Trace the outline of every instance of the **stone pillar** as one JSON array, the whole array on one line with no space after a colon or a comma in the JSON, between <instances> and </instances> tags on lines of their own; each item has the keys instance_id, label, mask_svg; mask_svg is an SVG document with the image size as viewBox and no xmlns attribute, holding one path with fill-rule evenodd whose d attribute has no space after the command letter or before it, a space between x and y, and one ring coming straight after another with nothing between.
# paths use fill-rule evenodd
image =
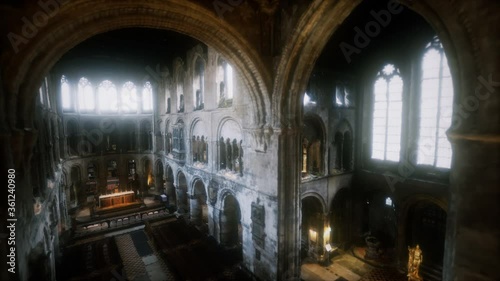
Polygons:
<instances>
[{"instance_id":1,"label":"stone pillar","mask_svg":"<svg viewBox=\"0 0 500 281\"><path fill-rule=\"evenodd\" d=\"M189 211L188 208L188 200L189 198L187 193L184 188L180 187L176 187L175 190L176 190L177 204L177 212L180 214L185 214Z\"/></svg>"},{"instance_id":2,"label":"stone pillar","mask_svg":"<svg viewBox=\"0 0 500 281\"><path fill-rule=\"evenodd\" d=\"M196 225L201 225L202 223L202 207L200 203L199 204L199 200L196 196L192 195L190 199L190 212L191 222L195 224Z\"/></svg>"},{"instance_id":3,"label":"stone pillar","mask_svg":"<svg viewBox=\"0 0 500 281\"><path fill-rule=\"evenodd\" d=\"M177 207L176 196L176 192L175 187L172 182L171 182L167 180L166 183L166 194L168 198L168 202L169 206L174 205L176 205Z\"/></svg>"},{"instance_id":4,"label":"stone pillar","mask_svg":"<svg viewBox=\"0 0 500 281\"><path fill-rule=\"evenodd\" d=\"M210 216L209 214L209 220L208 224L209 228L209 234L214 237L215 237L218 242L220 243L220 224L219 226L221 210L218 209L209 205L208 209L211 214Z\"/></svg>"},{"instance_id":5,"label":"stone pillar","mask_svg":"<svg viewBox=\"0 0 500 281\"><path fill-rule=\"evenodd\" d=\"M300 280L300 216L300 196L299 191L301 164L301 155L300 127L293 128L284 128L279 136L278 169L278 214L279 218L278 239L278 247L280 250L278 253L278 280Z\"/></svg>"},{"instance_id":6,"label":"stone pillar","mask_svg":"<svg viewBox=\"0 0 500 281\"><path fill-rule=\"evenodd\" d=\"M499 202L500 194L500 180L498 172L500 168L500 130L499 126L500 114L500 75L484 74L468 81L463 81L464 85L473 86L469 92L466 87L458 90L461 95L455 103L454 127L447 133L453 148L453 155L450 179L450 195L445 244L445 252L443 274L443 280L500 280L500 272L498 268L500 261L500 206ZM498 63L497 59L488 62Z\"/></svg>"}]
</instances>

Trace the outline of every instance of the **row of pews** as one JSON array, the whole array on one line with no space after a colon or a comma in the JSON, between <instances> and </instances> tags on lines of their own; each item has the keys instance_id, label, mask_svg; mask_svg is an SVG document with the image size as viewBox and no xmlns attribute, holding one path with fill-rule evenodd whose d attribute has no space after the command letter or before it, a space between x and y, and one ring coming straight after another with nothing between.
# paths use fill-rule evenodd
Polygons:
<instances>
[{"instance_id":1,"label":"row of pews","mask_svg":"<svg viewBox=\"0 0 500 281\"><path fill-rule=\"evenodd\" d=\"M158 222L147 223L146 230L154 245L161 254L172 271L176 273L179 280L191 280L195 281L202 280L252 280L246 271L240 268L241 257L237 259L234 255L220 247L217 242L213 237L202 234L195 226L189 224L182 218L173 218Z\"/></svg>"}]
</instances>

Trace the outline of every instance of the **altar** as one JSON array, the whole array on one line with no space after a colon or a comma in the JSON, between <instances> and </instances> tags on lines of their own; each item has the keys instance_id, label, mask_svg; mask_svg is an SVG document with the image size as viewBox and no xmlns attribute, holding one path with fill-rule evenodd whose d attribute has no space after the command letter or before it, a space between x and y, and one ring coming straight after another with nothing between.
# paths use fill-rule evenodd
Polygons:
<instances>
[{"instance_id":1,"label":"altar","mask_svg":"<svg viewBox=\"0 0 500 281\"><path fill-rule=\"evenodd\" d=\"M115 206L123 204L132 203L136 202L135 201L135 195L134 191L126 191L122 192L118 192L110 194L102 195L99 196L99 207L102 208Z\"/></svg>"}]
</instances>

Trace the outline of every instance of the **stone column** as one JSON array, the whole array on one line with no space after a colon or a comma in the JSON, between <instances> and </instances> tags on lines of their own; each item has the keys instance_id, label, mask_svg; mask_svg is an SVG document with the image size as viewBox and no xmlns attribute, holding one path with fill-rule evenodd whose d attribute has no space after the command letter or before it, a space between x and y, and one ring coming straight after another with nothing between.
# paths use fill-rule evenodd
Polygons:
<instances>
[{"instance_id":1,"label":"stone column","mask_svg":"<svg viewBox=\"0 0 500 281\"><path fill-rule=\"evenodd\" d=\"M192 196L190 196L190 221L196 225L201 225L202 221L202 207L200 203L199 204L199 199L194 195Z\"/></svg>"},{"instance_id":2,"label":"stone column","mask_svg":"<svg viewBox=\"0 0 500 281\"><path fill-rule=\"evenodd\" d=\"M180 214L186 214L189 210L188 211L188 206L189 202L188 201L189 197L187 193L183 187L176 186L177 206L177 212Z\"/></svg>"},{"instance_id":3,"label":"stone column","mask_svg":"<svg viewBox=\"0 0 500 281\"><path fill-rule=\"evenodd\" d=\"M280 250L278 253L278 280L300 280L300 233L299 229L300 219L300 196L299 191L301 164L301 155L300 127L294 128L284 128L279 136L278 169L278 207L279 224L278 233L278 247Z\"/></svg>"},{"instance_id":4,"label":"stone column","mask_svg":"<svg viewBox=\"0 0 500 281\"><path fill-rule=\"evenodd\" d=\"M167 180L166 183L166 194L168 197L168 204L171 205L176 205L177 207L177 202L174 200L176 193L175 187L172 182Z\"/></svg>"},{"instance_id":5,"label":"stone column","mask_svg":"<svg viewBox=\"0 0 500 281\"><path fill-rule=\"evenodd\" d=\"M455 126L447 133L453 148L453 157L450 178L450 195L445 245L445 252L443 274L444 280L500 280L500 272L498 268L500 261L500 206L499 202L500 194L500 180L499 176L500 166L500 130L499 126L500 114L500 75L484 74L463 83L475 86L474 90L458 89L461 96L455 101L456 105L454 119Z\"/></svg>"}]
</instances>

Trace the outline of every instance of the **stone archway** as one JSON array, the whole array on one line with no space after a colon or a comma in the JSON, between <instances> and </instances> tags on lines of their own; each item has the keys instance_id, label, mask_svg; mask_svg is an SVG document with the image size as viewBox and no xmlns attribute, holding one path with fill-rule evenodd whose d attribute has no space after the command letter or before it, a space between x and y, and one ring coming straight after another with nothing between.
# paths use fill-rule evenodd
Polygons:
<instances>
[{"instance_id":1,"label":"stone archway","mask_svg":"<svg viewBox=\"0 0 500 281\"><path fill-rule=\"evenodd\" d=\"M179 171L177 177L176 197L177 199L177 212L180 214L189 214L189 210L188 195L187 193L188 189L186 177L182 171Z\"/></svg>"},{"instance_id":2,"label":"stone archway","mask_svg":"<svg viewBox=\"0 0 500 281\"><path fill-rule=\"evenodd\" d=\"M193 190L191 198L191 222L205 230L208 230L208 215L207 196L203 182L201 179L195 179L193 186Z\"/></svg>"},{"instance_id":3,"label":"stone archway","mask_svg":"<svg viewBox=\"0 0 500 281\"><path fill-rule=\"evenodd\" d=\"M174 178L172 168L168 165L167 164L166 171L166 175L165 186L168 203L169 211L172 212L176 210L177 204L177 200L176 191L174 183Z\"/></svg>"},{"instance_id":4,"label":"stone archway","mask_svg":"<svg viewBox=\"0 0 500 281\"><path fill-rule=\"evenodd\" d=\"M31 127L34 103L24 103L24 101L33 100L40 82L45 74L49 71L61 56L76 45L97 34L122 28L135 27L166 29L181 33L195 38L218 50L240 71L243 82L248 89L255 109L254 123L261 126L267 123L270 110L269 90L272 83L268 69L251 44L227 22L220 20L213 11L191 1L175 0L164 1L156 0L142 3L126 1L105 2L104 1L75 1L67 2L59 7L56 13L52 13L50 19L47 24L37 29L36 36L13 49L8 50L3 64L4 74L9 104L19 102L20 123L26 128ZM18 34L23 33L16 30L12 30ZM12 110L11 114L16 112Z\"/></svg>"},{"instance_id":5,"label":"stone archway","mask_svg":"<svg viewBox=\"0 0 500 281\"><path fill-rule=\"evenodd\" d=\"M324 211L322 207L322 203L316 196L308 196L302 199L302 215L301 230L302 228L301 237L301 259L310 258L315 261L321 261L324 251L324 221Z\"/></svg>"},{"instance_id":6,"label":"stone archway","mask_svg":"<svg viewBox=\"0 0 500 281\"><path fill-rule=\"evenodd\" d=\"M406 210L405 219L402 226L405 230L400 239L404 239L402 247L405 254L400 258L404 261L407 260L407 255L406 247L414 247L418 244L422 250L424 257L421 267L421 274L424 278L429 280L442 278L443 265L446 231L446 225L447 213L443 207L443 204L439 204L434 199L433 201L424 199L412 203Z\"/></svg>"},{"instance_id":7,"label":"stone archway","mask_svg":"<svg viewBox=\"0 0 500 281\"><path fill-rule=\"evenodd\" d=\"M299 167L301 143L299 131L302 123L302 95L306 90L308 82L316 61L322 52L330 38L361 1L341 2L316 0L312 2L299 20L288 40L277 69L273 91L273 111L279 116L274 121L275 126L282 128L279 143L279 156L280 161L278 189L281 190L280 198L288 203L280 205L279 220L286 223L280 229L282 239L279 243L279 247L288 255L282 259L288 262L279 262L278 271L298 276L300 262L298 252L300 240L298 221L300 209L289 206L299 206L299 198L300 175L290 173L291 167ZM422 16L432 26L443 43L452 72L455 89L459 89L455 94L455 99L467 97L476 85L472 79L476 79L479 66L477 58L481 55L475 50L472 35L467 30L463 15L474 16L465 12L458 16L457 9L453 4L436 5L429 1L401 1L404 5ZM291 215L298 219L288 219ZM465 4L461 3L462 9Z\"/></svg>"},{"instance_id":8,"label":"stone archway","mask_svg":"<svg viewBox=\"0 0 500 281\"><path fill-rule=\"evenodd\" d=\"M163 180L164 175L164 171L163 164L161 161L157 161L156 165L155 174L155 183L156 191L161 192L164 190L164 178Z\"/></svg>"},{"instance_id":9,"label":"stone archway","mask_svg":"<svg viewBox=\"0 0 500 281\"><path fill-rule=\"evenodd\" d=\"M239 203L237 199L232 195L228 193L223 200L223 208L221 213L220 224L220 242L224 247L229 248L233 248L235 247L241 250L242 238L241 211Z\"/></svg>"},{"instance_id":10,"label":"stone archway","mask_svg":"<svg viewBox=\"0 0 500 281\"><path fill-rule=\"evenodd\" d=\"M350 245L351 239L350 235L351 233L352 209L352 202L351 195L348 188L341 188L335 195L332 201L331 206L330 218L331 236L331 242L336 245L345 249Z\"/></svg>"}]
</instances>

